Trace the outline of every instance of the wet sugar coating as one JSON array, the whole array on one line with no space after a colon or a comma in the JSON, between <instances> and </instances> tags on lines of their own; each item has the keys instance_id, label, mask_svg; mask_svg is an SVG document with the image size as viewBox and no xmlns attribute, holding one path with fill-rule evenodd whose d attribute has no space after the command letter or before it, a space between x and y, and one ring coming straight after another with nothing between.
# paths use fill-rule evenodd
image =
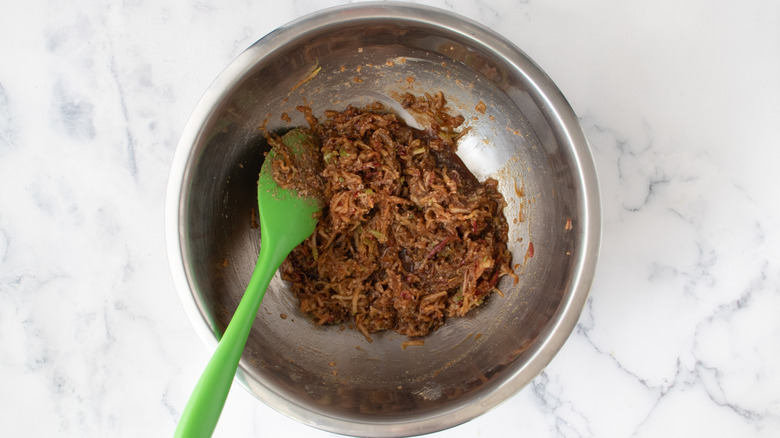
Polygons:
<instances>
[{"instance_id":1,"label":"wet sugar coating","mask_svg":"<svg viewBox=\"0 0 780 438\"><path fill-rule=\"evenodd\" d=\"M515 276L511 268L511 254L507 248L508 225L503 212L505 201L492 177L479 183L455 153L463 117L447 114L445 97L440 93L418 97L408 94L403 97L402 106L432 121L424 131L412 128L378 103L362 109L348 107L343 111L327 111L322 123L303 107L310 125L304 131L321 146L315 162L305 163L314 173L296 168L294 155L283 151L274 165L274 178L282 186L317 193L325 203L315 232L291 253L281 267L282 278L290 283L303 311L318 324L352 323L370 340L370 333L391 330L412 337L425 336L443 324L447 318L461 316L480 305L493 293L500 278L506 275ZM290 142L275 142L276 149Z\"/></svg>"}]
</instances>

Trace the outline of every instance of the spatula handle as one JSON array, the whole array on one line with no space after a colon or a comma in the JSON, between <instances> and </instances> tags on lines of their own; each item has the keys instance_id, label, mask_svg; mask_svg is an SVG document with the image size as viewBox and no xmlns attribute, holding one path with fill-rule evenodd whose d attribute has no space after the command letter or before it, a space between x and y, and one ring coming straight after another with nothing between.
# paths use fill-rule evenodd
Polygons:
<instances>
[{"instance_id":1,"label":"spatula handle","mask_svg":"<svg viewBox=\"0 0 780 438\"><path fill-rule=\"evenodd\" d=\"M238 364L263 297L274 274L281 264L283 257L274 257L274 252L261 248L259 259L244 295L240 302L213 355L196 385L180 418L174 437L190 438L211 436L220 416L236 372Z\"/></svg>"}]
</instances>

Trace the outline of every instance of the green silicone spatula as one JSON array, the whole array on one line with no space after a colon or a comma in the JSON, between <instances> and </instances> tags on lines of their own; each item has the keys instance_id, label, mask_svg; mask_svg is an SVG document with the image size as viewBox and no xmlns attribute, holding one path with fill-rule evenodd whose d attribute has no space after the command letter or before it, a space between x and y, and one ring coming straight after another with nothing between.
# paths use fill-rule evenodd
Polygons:
<instances>
[{"instance_id":1,"label":"green silicone spatula","mask_svg":"<svg viewBox=\"0 0 780 438\"><path fill-rule=\"evenodd\" d=\"M272 149L263 164L258 178L258 204L261 232L261 245L257 263L245 292L212 357L195 387L182 414L175 433L174 437L210 437L215 429L236 372L237 367L262 300L271 279L287 255L314 231L317 221L314 215L320 208L319 200L312 198L302 198L292 191L280 188L272 178L271 165L275 155ZM307 131L296 129L282 136L282 141L293 155L320 153L315 140Z\"/></svg>"}]
</instances>

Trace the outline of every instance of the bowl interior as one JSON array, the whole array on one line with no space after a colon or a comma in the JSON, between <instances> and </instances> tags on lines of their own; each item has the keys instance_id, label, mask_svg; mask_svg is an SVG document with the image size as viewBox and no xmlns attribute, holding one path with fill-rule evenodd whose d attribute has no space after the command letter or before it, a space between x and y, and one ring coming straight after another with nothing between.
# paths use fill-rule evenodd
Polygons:
<instances>
[{"instance_id":1,"label":"bowl interior","mask_svg":"<svg viewBox=\"0 0 780 438\"><path fill-rule=\"evenodd\" d=\"M356 330L341 326L318 327L298 310L295 298L277 274L272 281L250 335L238 375L246 387L271 406L315 426L343 433L370 435L424 433L466 421L519 390L547 364L575 324L588 290L579 283L593 253L586 240L591 221L580 156L558 109L550 107L559 97L542 95L549 80L516 49L474 25L426 12L412 18L385 12L340 13L309 20L305 31L294 25L272 33L242 54L207 93L208 111L204 111L183 172L178 219L181 253L188 283L187 299L197 303L201 321L218 337L224 331L250 277L262 240L256 222L256 180L267 146L259 126L271 131L307 124L296 106L306 104L319 116L327 109L343 109L348 103L360 105L376 99L391 103L406 91L418 94L443 91L453 113L463 114L470 129L459 145L459 154L478 178L495 177L508 204L505 211L510 226L509 241L519 282L506 278L498 285L504 296L494 295L466 317L452 319L418 345L406 346L407 338L391 332L374 335L371 344Z\"/></svg>"}]
</instances>

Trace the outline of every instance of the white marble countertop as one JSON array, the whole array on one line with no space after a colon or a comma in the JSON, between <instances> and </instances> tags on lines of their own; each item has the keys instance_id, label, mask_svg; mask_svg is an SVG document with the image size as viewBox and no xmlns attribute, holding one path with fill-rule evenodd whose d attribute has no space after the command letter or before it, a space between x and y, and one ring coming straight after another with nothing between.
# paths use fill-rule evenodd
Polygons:
<instances>
[{"instance_id":1,"label":"white marble countertop","mask_svg":"<svg viewBox=\"0 0 780 438\"><path fill-rule=\"evenodd\" d=\"M780 4L776 1L535 1L486 0L469 2L425 1L481 21L518 44L557 82L579 116L591 143L600 178L604 217L601 255L591 295L575 332L546 370L518 395L481 417L435 436L690 437L780 437L780 205L778 198L780 151ZM168 170L179 135L191 110L219 71L250 44L285 22L338 1L144 1L110 2L33 0L3 3L0 10L0 419L4 436L129 437L170 436L191 389L210 355L182 311L169 274L164 241L163 209ZM331 436L286 418L234 386L215 437Z\"/></svg>"}]
</instances>

